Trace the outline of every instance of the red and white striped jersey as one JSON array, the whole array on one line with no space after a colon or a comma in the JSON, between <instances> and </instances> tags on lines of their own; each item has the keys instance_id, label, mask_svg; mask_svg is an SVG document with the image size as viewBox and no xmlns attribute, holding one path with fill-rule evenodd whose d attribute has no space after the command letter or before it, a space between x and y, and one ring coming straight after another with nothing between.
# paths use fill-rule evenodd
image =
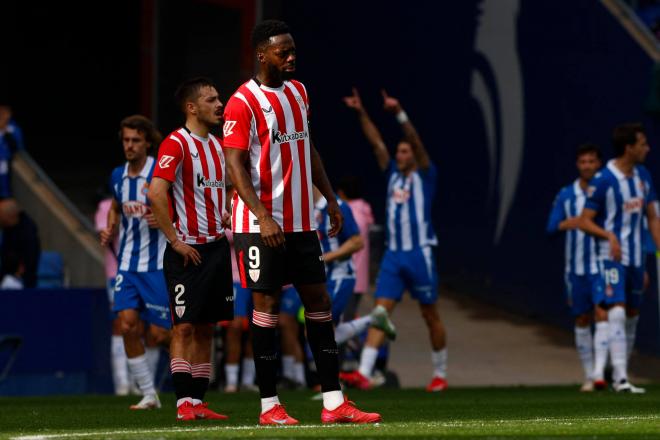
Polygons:
<instances>
[{"instance_id":1,"label":"red and white striped jersey","mask_svg":"<svg viewBox=\"0 0 660 440\"><path fill-rule=\"evenodd\" d=\"M311 144L308 124L309 104L305 87L298 81L285 81L280 88L269 88L253 79L240 86L228 102L224 114L224 147L249 150L248 170L254 188L262 203L284 232L297 232L314 230L311 164ZM232 201L232 230L237 233L260 232L258 221L236 192Z\"/></svg>"},{"instance_id":2,"label":"red and white striped jersey","mask_svg":"<svg viewBox=\"0 0 660 440\"><path fill-rule=\"evenodd\" d=\"M190 244L200 244L216 241L225 235L221 220L225 204L225 161L220 140L210 133L208 138L203 138L182 128L173 132L161 143L153 176L163 178L173 184L169 196L171 217L179 239Z\"/></svg>"}]
</instances>

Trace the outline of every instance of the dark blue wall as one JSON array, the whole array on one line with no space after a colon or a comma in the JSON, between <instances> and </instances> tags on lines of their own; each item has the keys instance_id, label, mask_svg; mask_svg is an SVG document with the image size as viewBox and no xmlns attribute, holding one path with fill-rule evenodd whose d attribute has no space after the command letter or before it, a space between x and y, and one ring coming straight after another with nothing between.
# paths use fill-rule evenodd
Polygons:
<instances>
[{"instance_id":1,"label":"dark blue wall","mask_svg":"<svg viewBox=\"0 0 660 440\"><path fill-rule=\"evenodd\" d=\"M558 189L575 178L574 151L577 144L590 141L600 144L609 158L611 152L609 137L615 123L640 120L646 124L652 148L647 165L654 175L660 167L660 132L657 122L642 111L649 90L652 62L601 4L591 0L521 1L517 27L517 51L520 58L524 88L524 158L515 197L501 240L494 245L494 230L499 197L489 198L489 166L483 116L471 93L472 70L482 61L476 54L475 41L482 2L474 0L447 2L306 2L302 0L283 2L283 18L292 25L298 49L298 77L306 84L310 94L313 116L312 134L334 180L345 174L361 175L380 222L384 216L384 183L353 114L341 104L341 97L350 93L352 84L360 88L367 107L392 148L400 135L394 118L382 112L379 90L382 86L401 101L420 132L441 175L434 213L439 239L439 267L446 285L546 321L569 326L570 320L564 304L562 274L562 239L548 239L543 232L550 205ZM657 309L651 301L642 315L642 345L658 350Z\"/></svg>"}]
</instances>

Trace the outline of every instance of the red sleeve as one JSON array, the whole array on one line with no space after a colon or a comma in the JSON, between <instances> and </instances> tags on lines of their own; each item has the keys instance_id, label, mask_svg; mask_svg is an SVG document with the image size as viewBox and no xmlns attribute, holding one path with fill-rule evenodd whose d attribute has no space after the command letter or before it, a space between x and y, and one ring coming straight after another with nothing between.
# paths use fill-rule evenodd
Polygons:
<instances>
[{"instance_id":1,"label":"red sleeve","mask_svg":"<svg viewBox=\"0 0 660 440\"><path fill-rule=\"evenodd\" d=\"M251 142L252 127L253 121L252 112L246 103L236 96L232 96L224 110L223 143L224 148L235 148L244 150L248 150Z\"/></svg>"},{"instance_id":2,"label":"red sleeve","mask_svg":"<svg viewBox=\"0 0 660 440\"><path fill-rule=\"evenodd\" d=\"M183 153L182 146L175 140L168 136L161 144L159 149L157 163L154 169L153 176L162 178L170 182L174 182L176 178L176 171L183 158Z\"/></svg>"}]
</instances>

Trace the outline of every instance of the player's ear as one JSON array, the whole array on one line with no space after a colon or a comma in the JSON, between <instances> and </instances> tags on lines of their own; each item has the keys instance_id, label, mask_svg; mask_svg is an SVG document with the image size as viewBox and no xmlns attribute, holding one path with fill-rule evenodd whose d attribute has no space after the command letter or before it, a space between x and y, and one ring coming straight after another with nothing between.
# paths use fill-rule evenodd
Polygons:
<instances>
[{"instance_id":1,"label":"player's ear","mask_svg":"<svg viewBox=\"0 0 660 440\"><path fill-rule=\"evenodd\" d=\"M186 108L187 112L193 114L193 115L197 114L197 110L196 106L192 101L188 101L187 103L186 101Z\"/></svg>"}]
</instances>

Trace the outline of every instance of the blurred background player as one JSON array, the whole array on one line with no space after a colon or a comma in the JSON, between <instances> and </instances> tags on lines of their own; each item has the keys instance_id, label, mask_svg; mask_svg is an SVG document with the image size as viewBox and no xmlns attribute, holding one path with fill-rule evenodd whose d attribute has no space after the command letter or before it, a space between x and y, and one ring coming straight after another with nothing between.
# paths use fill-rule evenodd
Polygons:
<instances>
[{"instance_id":1,"label":"blurred background player","mask_svg":"<svg viewBox=\"0 0 660 440\"><path fill-rule=\"evenodd\" d=\"M37 288L37 278L38 266L41 253L41 245L37 225L32 219L19 205L14 198L0 199L0 229L1 233L0 256L0 262L10 259L14 259L20 267L22 284L26 288ZM17 274L1 264L0 269L0 278L8 274L15 275Z\"/></svg>"},{"instance_id":2,"label":"blurred background player","mask_svg":"<svg viewBox=\"0 0 660 440\"><path fill-rule=\"evenodd\" d=\"M362 104L358 91L354 87L352 96L344 98L345 105L357 112L364 134L372 146L379 168L386 173L388 182L386 227L387 231L387 246L376 284L375 298L376 304L383 306L390 314L406 289L419 301L421 313L428 328L432 349L433 378L427 387L427 391L440 391L446 389L447 352L445 331L437 309L438 281L434 251L437 241L431 222L432 202L435 196L437 173L416 130L398 101L382 91L385 110L395 115L404 133L404 139L397 144L395 160L392 159L379 131L370 118ZM383 343L385 336L382 331L371 327L361 355L359 370L341 375L348 385L365 389L371 387L370 380L378 354L378 347Z\"/></svg>"},{"instance_id":3,"label":"blurred background player","mask_svg":"<svg viewBox=\"0 0 660 440\"><path fill-rule=\"evenodd\" d=\"M161 406L154 384L154 367L149 365L142 336L140 317L150 323L149 331L154 340L160 345L167 346L170 338L169 330L171 326L166 286L162 271L165 239L158 229L147 199L147 194L155 166L155 159L147 154L149 149L160 142L161 137L150 120L138 114L121 120L119 133L127 163L113 170L111 177L111 186L114 198L108 213L106 228L101 231L101 245L109 246L119 226L118 271L115 280L114 311L118 311L129 370L144 397L139 403L129 408L138 410L157 408Z\"/></svg>"},{"instance_id":4,"label":"blurred background player","mask_svg":"<svg viewBox=\"0 0 660 440\"><path fill-rule=\"evenodd\" d=\"M22 131L12 118L12 110L10 105L5 102L0 102L0 199L7 198L12 196L11 181L11 165L14 154L18 151L24 149L24 143Z\"/></svg>"},{"instance_id":5,"label":"blurred background player","mask_svg":"<svg viewBox=\"0 0 660 440\"><path fill-rule=\"evenodd\" d=\"M255 369L249 330L249 320L252 310L251 292L241 286L238 270L233 247L233 234L229 228L225 232L231 247L231 257L234 299L234 318L230 323L226 331L225 373L226 381L224 391L228 393L238 392L239 388L239 372L241 376L240 389L246 391L258 391L254 383L255 377ZM233 187L227 187L227 200L231 200L234 191Z\"/></svg>"},{"instance_id":6,"label":"blurred background player","mask_svg":"<svg viewBox=\"0 0 660 440\"><path fill-rule=\"evenodd\" d=\"M565 230L565 277L567 301L575 320L574 334L576 347L586 377L580 391L587 392L594 390L594 381L599 388L604 388L604 372L609 348L607 314L605 310L597 305L602 296L603 284L598 265L595 238L578 229L578 220L586 202L589 183L601 166L602 154L597 145L585 144L578 147L576 161L579 177L572 183L561 189L555 199L547 226L547 232L551 234ZM596 324L593 338L591 329L592 315L595 315Z\"/></svg>"},{"instance_id":7,"label":"blurred background player","mask_svg":"<svg viewBox=\"0 0 660 440\"><path fill-rule=\"evenodd\" d=\"M267 20L256 25L252 33L258 71L254 78L240 86L230 99L225 112L224 135L229 176L237 191L232 204L233 209L232 222L242 284L252 289L254 306L252 330L253 347L261 400L260 424L297 424L280 403L276 386L278 363L276 347L276 331L282 286L293 282L305 306L307 336L321 382L323 405L321 419L323 423L372 423L382 420L379 414L362 412L344 398L339 381L338 352L334 337L330 299L325 285L326 277L313 218L312 183L319 188L328 201L328 211L332 220L331 237L341 230L342 216L319 154L311 141L308 124L309 104L307 92L302 83L291 79L296 69L296 47L287 25L279 20Z\"/></svg>"},{"instance_id":8,"label":"blurred background player","mask_svg":"<svg viewBox=\"0 0 660 440\"><path fill-rule=\"evenodd\" d=\"M616 391L642 393L644 389L633 386L628 380L627 371L628 345L634 343L635 336L644 285L644 259L642 249L642 222L644 215L648 216L649 230L657 247L660 243L660 223L655 208L656 194L650 174L642 165L650 149L642 124L621 124L613 130L613 144L615 156L592 180L589 189L590 194L580 218L579 227L584 231L598 238L600 270L605 281L604 293L600 302L608 311L610 353L613 370L613 387Z\"/></svg>"},{"instance_id":9,"label":"blurred background player","mask_svg":"<svg viewBox=\"0 0 660 440\"><path fill-rule=\"evenodd\" d=\"M226 419L227 416L211 411L204 401L211 373L211 352L214 327L217 322L233 319L234 299L232 284L230 247L225 235L225 166L223 150L219 139L210 132L221 123L223 105L213 82L207 78L188 79L178 87L175 95L180 109L185 116L185 125L169 134L160 146L158 159L148 196L158 225L168 241L163 258L164 271L172 310L173 334L170 348L172 377L177 401L177 421L189 421L200 419Z\"/></svg>"}]
</instances>

